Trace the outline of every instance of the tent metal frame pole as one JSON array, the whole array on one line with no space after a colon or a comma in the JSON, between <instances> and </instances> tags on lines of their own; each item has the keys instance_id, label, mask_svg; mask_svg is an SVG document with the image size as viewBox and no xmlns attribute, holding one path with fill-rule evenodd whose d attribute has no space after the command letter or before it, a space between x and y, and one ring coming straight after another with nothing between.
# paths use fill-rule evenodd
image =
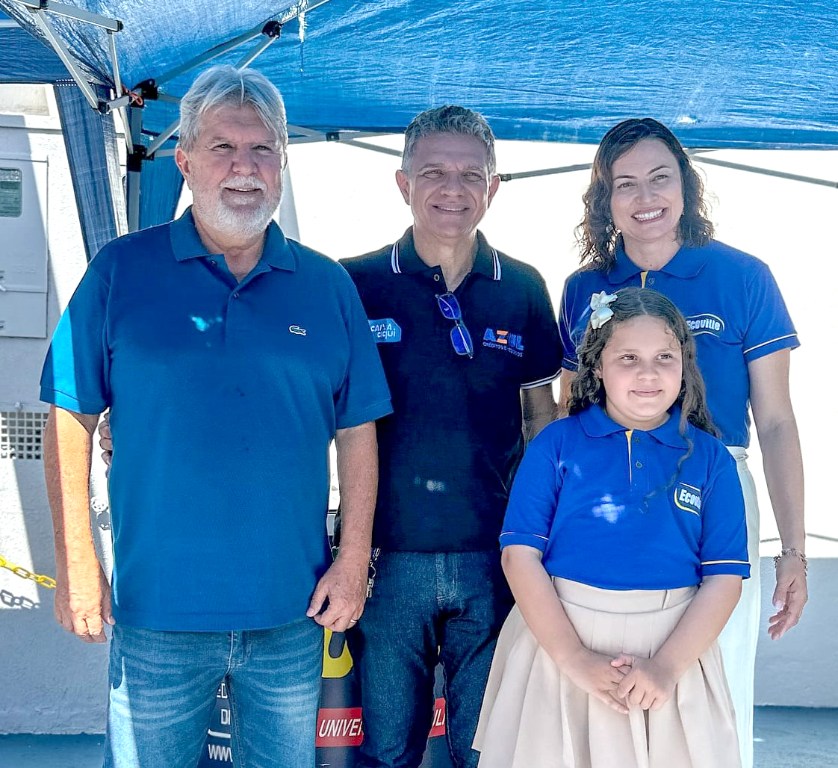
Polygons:
<instances>
[{"instance_id":1,"label":"tent metal frame pole","mask_svg":"<svg viewBox=\"0 0 838 768\"><path fill-rule=\"evenodd\" d=\"M736 170L744 171L788 180L797 181L823 186L835 189L838 188L838 182L834 181L767 169L722 160L714 158L710 158L696 152L691 154L694 159L698 162Z\"/></svg>"},{"instance_id":2,"label":"tent metal frame pole","mask_svg":"<svg viewBox=\"0 0 838 768\"><path fill-rule=\"evenodd\" d=\"M582 163L568 166L553 168L513 173L502 173L498 174L501 181L511 181L519 179L530 178L576 172L588 170L592 169L592 163Z\"/></svg>"},{"instance_id":3,"label":"tent metal frame pole","mask_svg":"<svg viewBox=\"0 0 838 768\"><path fill-rule=\"evenodd\" d=\"M72 78L92 108L105 114L111 110L110 102L99 99L94 92L87 78L82 72L65 42L56 34L49 19L47 12L77 20L106 30L109 44L111 62L114 69L114 79L118 84L119 74L115 44L113 33L123 30L123 22L71 6L49 0L14 0L28 10L34 22L68 70ZM120 96L119 91L115 96Z\"/></svg>"},{"instance_id":4,"label":"tent metal frame pole","mask_svg":"<svg viewBox=\"0 0 838 768\"><path fill-rule=\"evenodd\" d=\"M180 125L180 118L178 118L163 130L149 145L146 151L146 158L150 159L156 156L156 154L163 146L168 139L171 138L178 129Z\"/></svg>"},{"instance_id":5,"label":"tent metal frame pole","mask_svg":"<svg viewBox=\"0 0 838 768\"><path fill-rule=\"evenodd\" d=\"M145 148L140 145L133 145L134 152L129 153L126 178L126 204L127 220L129 232L133 232L139 229L140 213L140 194L142 161ZM143 113L141 108L131 107L130 114L131 130L132 134L139 137L142 132Z\"/></svg>"},{"instance_id":6,"label":"tent metal frame pole","mask_svg":"<svg viewBox=\"0 0 838 768\"><path fill-rule=\"evenodd\" d=\"M35 23L47 39L68 70L76 84L92 108L98 111L99 107L99 101L87 80L78 67L65 43L56 35L48 18L41 11L29 8Z\"/></svg>"},{"instance_id":7,"label":"tent metal frame pole","mask_svg":"<svg viewBox=\"0 0 838 768\"><path fill-rule=\"evenodd\" d=\"M272 44L281 37L281 24L276 21L271 21L261 26L260 34L266 37L237 63L236 68L241 69L245 68L268 48ZM168 126L151 142L146 151L146 158L151 159L164 146L165 142L173 136L180 126L180 117ZM159 86L160 80L155 78L154 85Z\"/></svg>"},{"instance_id":8,"label":"tent metal frame pole","mask_svg":"<svg viewBox=\"0 0 838 768\"><path fill-rule=\"evenodd\" d=\"M333 141L338 143L356 147L366 150L401 158L403 153L401 151L368 143L367 142L359 141L354 138L341 138L338 132L337 138L330 138L328 133L326 141Z\"/></svg>"},{"instance_id":9,"label":"tent metal frame pole","mask_svg":"<svg viewBox=\"0 0 838 768\"><path fill-rule=\"evenodd\" d=\"M347 144L361 148L379 152L390 155L395 154L401 156L401 152L384 147L357 141L357 139L371 138L392 135L391 132L374 131L370 132L360 131L319 131L292 124L287 125L289 134L294 133L299 135L289 138L289 144L299 144L319 142L335 142Z\"/></svg>"},{"instance_id":10,"label":"tent metal frame pole","mask_svg":"<svg viewBox=\"0 0 838 768\"><path fill-rule=\"evenodd\" d=\"M77 7L49 0L15 0L31 11L36 13L47 11L103 28L111 32L118 32L122 30L123 26L121 21L86 11Z\"/></svg>"},{"instance_id":11,"label":"tent metal frame pole","mask_svg":"<svg viewBox=\"0 0 838 768\"><path fill-rule=\"evenodd\" d=\"M122 96L123 88L116 49L116 45L113 32L108 31L107 35L111 62L117 99L109 104L110 109L117 109L123 123L126 145L129 151L133 146L133 141L129 121L125 107L131 102L131 96Z\"/></svg>"},{"instance_id":12,"label":"tent metal frame pole","mask_svg":"<svg viewBox=\"0 0 838 768\"><path fill-rule=\"evenodd\" d=\"M287 22L304 15L308 12L330 1L328 0L321 0L312 5L304 8L295 7L277 19L271 19L242 33L231 39L213 47L184 63L146 82L151 82L157 87L218 57L238 46L254 39L263 34L272 36L268 29L277 28L276 36L279 37L279 28ZM263 40L261 44L263 51L267 46ZM239 63L239 68L248 65ZM259 50L256 56L263 52Z\"/></svg>"},{"instance_id":13,"label":"tent metal frame pole","mask_svg":"<svg viewBox=\"0 0 838 768\"><path fill-rule=\"evenodd\" d=\"M280 38L282 26L279 22L273 21L264 25L262 32L264 39L259 42L254 48L237 62L236 68L240 70L246 67L266 50L270 46Z\"/></svg>"},{"instance_id":14,"label":"tent metal frame pole","mask_svg":"<svg viewBox=\"0 0 838 768\"><path fill-rule=\"evenodd\" d=\"M154 84L158 86L186 73L199 66L220 56L239 45L250 41L262 34L265 25L262 24L224 43L219 44L179 66L168 71L153 79Z\"/></svg>"},{"instance_id":15,"label":"tent metal frame pole","mask_svg":"<svg viewBox=\"0 0 838 768\"><path fill-rule=\"evenodd\" d=\"M287 124L288 133L292 132L299 134L304 137L319 141L326 141L326 133L322 131L319 131L291 124Z\"/></svg>"}]
</instances>

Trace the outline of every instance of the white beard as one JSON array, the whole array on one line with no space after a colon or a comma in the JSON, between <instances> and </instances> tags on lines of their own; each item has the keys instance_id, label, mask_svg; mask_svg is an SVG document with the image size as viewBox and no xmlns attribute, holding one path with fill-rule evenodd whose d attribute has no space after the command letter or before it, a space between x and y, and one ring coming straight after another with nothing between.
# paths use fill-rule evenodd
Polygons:
<instances>
[{"instance_id":1,"label":"white beard","mask_svg":"<svg viewBox=\"0 0 838 768\"><path fill-rule=\"evenodd\" d=\"M254 238L264 232L279 205L281 194L281 188L277 189L274 195L264 197L262 203L256 208L248 205L236 206L228 206L222 198L222 187L234 184L240 188L248 188L266 190L264 183L252 176L245 179L225 180L217 190L209 191L199 186L193 187L193 206L199 218L221 234L230 238L246 240Z\"/></svg>"}]
</instances>

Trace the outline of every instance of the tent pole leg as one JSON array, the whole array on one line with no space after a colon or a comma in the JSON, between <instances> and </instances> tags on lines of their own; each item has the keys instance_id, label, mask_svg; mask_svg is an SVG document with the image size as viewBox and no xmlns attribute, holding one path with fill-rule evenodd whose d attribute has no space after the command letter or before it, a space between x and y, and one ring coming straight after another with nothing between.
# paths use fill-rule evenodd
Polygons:
<instances>
[{"instance_id":1,"label":"tent pole leg","mask_svg":"<svg viewBox=\"0 0 838 768\"><path fill-rule=\"evenodd\" d=\"M129 232L138 231L140 224L140 197L142 158L145 154L145 148L134 145L134 151L129 154L127 166L126 191L126 207L128 228ZM142 134L142 109L131 106L130 111L131 135L138 137Z\"/></svg>"}]
</instances>

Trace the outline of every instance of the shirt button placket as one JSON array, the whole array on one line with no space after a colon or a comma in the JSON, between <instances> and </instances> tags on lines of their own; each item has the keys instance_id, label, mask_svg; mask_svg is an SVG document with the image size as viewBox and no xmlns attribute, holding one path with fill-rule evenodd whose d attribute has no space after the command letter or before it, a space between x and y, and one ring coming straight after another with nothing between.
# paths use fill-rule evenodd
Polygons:
<instances>
[{"instance_id":1,"label":"shirt button placket","mask_svg":"<svg viewBox=\"0 0 838 768\"><path fill-rule=\"evenodd\" d=\"M236 337L228 334L234 334L237 329L242 324L239 318L239 313L243 311L243 307L238 301L241 297L240 288L232 292L228 301L227 318L225 325L225 340L229 341Z\"/></svg>"}]
</instances>

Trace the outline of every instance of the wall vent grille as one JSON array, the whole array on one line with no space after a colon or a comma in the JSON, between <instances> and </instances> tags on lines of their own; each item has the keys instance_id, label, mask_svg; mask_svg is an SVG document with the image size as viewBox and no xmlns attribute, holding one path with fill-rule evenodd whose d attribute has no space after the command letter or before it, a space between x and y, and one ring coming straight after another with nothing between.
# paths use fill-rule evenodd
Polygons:
<instances>
[{"instance_id":1,"label":"wall vent grille","mask_svg":"<svg viewBox=\"0 0 838 768\"><path fill-rule=\"evenodd\" d=\"M0 459L37 460L42 460L42 441L44 428L48 416L48 412L16 411L0 411Z\"/></svg>"}]
</instances>

